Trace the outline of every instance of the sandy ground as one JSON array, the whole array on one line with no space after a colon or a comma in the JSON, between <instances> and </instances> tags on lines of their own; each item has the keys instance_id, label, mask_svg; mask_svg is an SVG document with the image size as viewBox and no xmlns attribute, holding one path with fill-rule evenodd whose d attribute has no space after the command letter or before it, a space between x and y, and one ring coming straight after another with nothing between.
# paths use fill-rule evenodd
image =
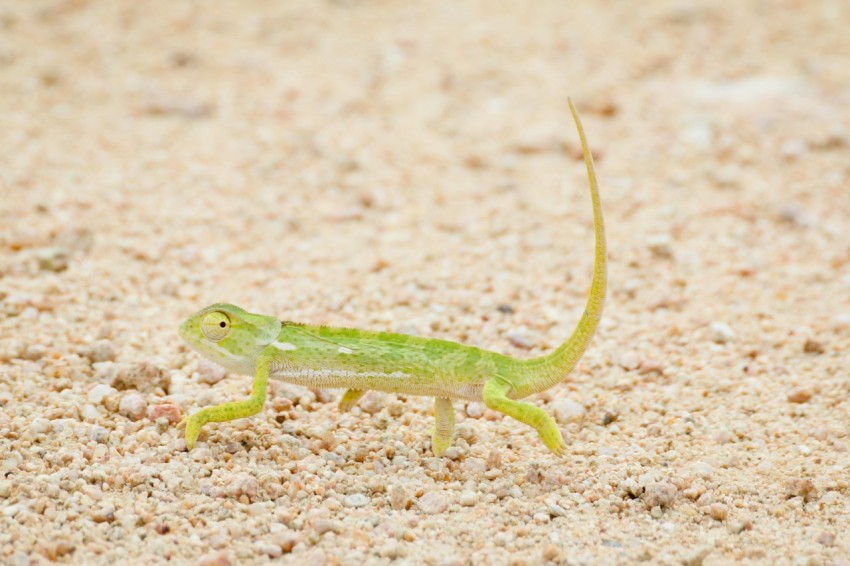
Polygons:
<instances>
[{"instance_id":1,"label":"sandy ground","mask_svg":"<svg viewBox=\"0 0 850 566\"><path fill-rule=\"evenodd\" d=\"M850 33L848 2L536 2L288 2L118 2L9 0L0 8L0 564L250 564L274 560L306 566L328 564L726 564L850 564ZM175 332L180 319L219 299L290 320L398 331L457 340L520 356L546 353L568 335L578 318L590 280L592 244L589 199L565 96L576 99L597 159L610 242L610 298L602 329L571 379L534 399L560 421L570 448L563 461L550 456L532 430L474 404L458 404L458 436L448 458L433 458L427 431L432 422L430 399L374 394L347 416L337 413L337 393L276 384L261 416L208 427L190 454L173 423L189 410L247 396L251 377L228 375L187 350Z\"/></svg>"}]
</instances>

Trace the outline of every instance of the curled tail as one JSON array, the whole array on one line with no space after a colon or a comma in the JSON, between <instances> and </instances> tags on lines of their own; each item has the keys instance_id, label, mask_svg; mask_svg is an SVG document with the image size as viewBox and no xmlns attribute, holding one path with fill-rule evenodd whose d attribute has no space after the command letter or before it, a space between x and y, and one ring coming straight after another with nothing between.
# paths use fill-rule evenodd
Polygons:
<instances>
[{"instance_id":1,"label":"curled tail","mask_svg":"<svg viewBox=\"0 0 850 566\"><path fill-rule=\"evenodd\" d=\"M603 217L593 161L581 122L572 101L568 99L570 109L577 127L588 177L592 202L595 240L595 254L593 278L589 295L583 316L570 337L551 354L521 362L520 374L522 380L513 387L517 397L522 397L545 390L562 381L578 362L588 346L600 322L606 297L607 279L607 251Z\"/></svg>"}]
</instances>

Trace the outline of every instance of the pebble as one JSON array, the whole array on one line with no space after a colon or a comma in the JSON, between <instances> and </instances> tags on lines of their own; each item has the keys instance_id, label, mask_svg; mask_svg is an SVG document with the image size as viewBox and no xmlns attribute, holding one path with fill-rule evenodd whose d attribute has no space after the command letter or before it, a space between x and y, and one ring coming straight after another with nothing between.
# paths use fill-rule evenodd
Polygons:
<instances>
[{"instance_id":1,"label":"pebble","mask_svg":"<svg viewBox=\"0 0 850 566\"><path fill-rule=\"evenodd\" d=\"M69 250L62 247L47 247L35 251L35 256L38 262L40 270L58 272L64 271L68 268L69 262Z\"/></svg>"},{"instance_id":2,"label":"pebble","mask_svg":"<svg viewBox=\"0 0 850 566\"><path fill-rule=\"evenodd\" d=\"M89 359L93 363L109 362L114 361L116 357L116 353L112 342L108 340L100 340L83 348L79 351L80 355Z\"/></svg>"},{"instance_id":3,"label":"pebble","mask_svg":"<svg viewBox=\"0 0 850 566\"><path fill-rule=\"evenodd\" d=\"M653 256L663 259L672 259L673 255L672 246L672 237L668 234L658 234L650 236L647 240L647 246Z\"/></svg>"},{"instance_id":4,"label":"pebble","mask_svg":"<svg viewBox=\"0 0 850 566\"><path fill-rule=\"evenodd\" d=\"M835 534L825 531L824 531L819 534L817 538L817 542L823 546L830 547L834 546L835 541L836 537Z\"/></svg>"},{"instance_id":5,"label":"pebble","mask_svg":"<svg viewBox=\"0 0 850 566\"><path fill-rule=\"evenodd\" d=\"M417 505L422 512L426 514L436 514L444 512L448 506L448 501L442 493L436 491L432 491L425 494L418 500Z\"/></svg>"},{"instance_id":6,"label":"pebble","mask_svg":"<svg viewBox=\"0 0 850 566\"><path fill-rule=\"evenodd\" d=\"M804 478L797 478L786 483L786 497L790 499L794 497L801 497L805 503L817 499L817 490L814 484L810 479Z\"/></svg>"},{"instance_id":7,"label":"pebble","mask_svg":"<svg viewBox=\"0 0 850 566\"><path fill-rule=\"evenodd\" d=\"M346 496L343 501L343 506L351 508L358 508L363 507L369 504L369 498L363 494L357 493Z\"/></svg>"},{"instance_id":8,"label":"pebble","mask_svg":"<svg viewBox=\"0 0 850 566\"><path fill-rule=\"evenodd\" d=\"M216 552L207 553L198 559L197 566L232 566L232 563L225 551L218 551Z\"/></svg>"},{"instance_id":9,"label":"pebble","mask_svg":"<svg viewBox=\"0 0 850 566\"><path fill-rule=\"evenodd\" d=\"M699 461L693 465L693 472L699 477L703 479L709 479L713 476L714 472L714 468L709 464L703 461Z\"/></svg>"},{"instance_id":10,"label":"pebble","mask_svg":"<svg viewBox=\"0 0 850 566\"><path fill-rule=\"evenodd\" d=\"M409 508L411 504L410 498L405 488L402 485L396 484L390 488L390 499L392 508L396 510L404 510Z\"/></svg>"},{"instance_id":11,"label":"pebble","mask_svg":"<svg viewBox=\"0 0 850 566\"><path fill-rule=\"evenodd\" d=\"M819 354L823 354L825 351L825 346L820 342L810 338L805 341L803 348L805 353Z\"/></svg>"},{"instance_id":12,"label":"pebble","mask_svg":"<svg viewBox=\"0 0 850 566\"><path fill-rule=\"evenodd\" d=\"M542 557L544 561L555 562L559 562L562 554L560 548L553 544L548 544L544 546L542 553Z\"/></svg>"},{"instance_id":13,"label":"pebble","mask_svg":"<svg viewBox=\"0 0 850 566\"><path fill-rule=\"evenodd\" d=\"M197 368L198 376L199 381L206 384L213 385L223 380L226 376L227 372L223 367L208 360L203 359L199 361Z\"/></svg>"},{"instance_id":14,"label":"pebble","mask_svg":"<svg viewBox=\"0 0 850 566\"><path fill-rule=\"evenodd\" d=\"M158 390L168 391L170 383L170 374L166 371L158 366L146 361L133 364L121 364L116 367L110 385L119 390L134 390L146 393L152 393Z\"/></svg>"},{"instance_id":15,"label":"pebble","mask_svg":"<svg viewBox=\"0 0 850 566\"><path fill-rule=\"evenodd\" d=\"M148 408L148 418L154 421L158 420L160 418L166 418L171 423L178 423L181 419L181 411L179 406L169 403L154 405Z\"/></svg>"},{"instance_id":16,"label":"pebble","mask_svg":"<svg viewBox=\"0 0 850 566\"><path fill-rule=\"evenodd\" d=\"M118 410L119 414L131 420L136 421L145 417L147 410L147 403L144 397L137 393L130 393L123 396L120 401Z\"/></svg>"},{"instance_id":17,"label":"pebble","mask_svg":"<svg viewBox=\"0 0 850 566\"><path fill-rule=\"evenodd\" d=\"M459 503L463 506L471 507L477 504L479 500L479 495L476 491L466 490L460 494Z\"/></svg>"},{"instance_id":18,"label":"pebble","mask_svg":"<svg viewBox=\"0 0 850 566\"><path fill-rule=\"evenodd\" d=\"M0 497L4 498L8 498L11 494L12 490L12 482L7 480L0 480Z\"/></svg>"},{"instance_id":19,"label":"pebble","mask_svg":"<svg viewBox=\"0 0 850 566\"><path fill-rule=\"evenodd\" d=\"M328 519L317 519L313 525L314 529L319 536L321 536L329 532L335 532L337 529L336 523L332 520Z\"/></svg>"},{"instance_id":20,"label":"pebble","mask_svg":"<svg viewBox=\"0 0 850 566\"><path fill-rule=\"evenodd\" d=\"M471 402L466 405L465 412L468 417L477 419L482 417L484 413L484 409L482 403Z\"/></svg>"},{"instance_id":21,"label":"pebble","mask_svg":"<svg viewBox=\"0 0 850 566\"><path fill-rule=\"evenodd\" d=\"M283 553L289 553L301 540L301 535L295 531L287 530L286 530L275 533L270 539L274 544L278 545Z\"/></svg>"},{"instance_id":22,"label":"pebble","mask_svg":"<svg viewBox=\"0 0 850 566\"><path fill-rule=\"evenodd\" d=\"M714 342L721 344L729 343L735 340L736 336L734 332L728 324L721 322L713 322L710 327Z\"/></svg>"},{"instance_id":23,"label":"pebble","mask_svg":"<svg viewBox=\"0 0 850 566\"><path fill-rule=\"evenodd\" d=\"M271 543L265 542L257 542L256 547L258 552L271 558L276 558L282 555L282 551L279 545Z\"/></svg>"},{"instance_id":24,"label":"pebble","mask_svg":"<svg viewBox=\"0 0 850 566\"><path fill-rule=\"evenodd\" d=\"M788 393L787 400L792 403L800 404L808 402L812 397L811 391L806 388L798 388Z\"/></svg>"},{"instance_id":25,"label":"pebble","mask_svg":"<svg viewBox=\"0 0 850 566\"><path fill-rule=\"evenodd\" d=\"M671 507L675 499L677 492L676 486L668 482L652 482L645 486L643 497L646 506L650 509L654 507L667 508Z\"/></svg>"},{"instance_id":26,"label":"pebble","mask_svg":"<svg viewBox=\"0 0 850 566\"><path fill-rule=\"evenodd\" d=\"M528 329L524 328L510 330L507 334L507 339L515 347L523 349L530 349L534 347L536 343L534 336Z\"/></svg>"},{"instance_id":27,"label":"pebble","mask_svg":"<svg viewBox=\"0 0 850 566\"><path fill-rule=\"evenodd\" d=\"M710 504L708 511L709 515L714 519L718 521L724 521L728 515L728 510L725 504L717 502Z\"/></svg>"},{"instance_id":28,"label":"pebble","mask_svg":"<svg viewBox=\"0 0 850 566\"><path fill-rule=\"evenodd\" d=\"M362 399L357 403L361 410L371 415L374 415L380 412L384 407L384 395L376 392L370 391L364 395Z\"/></svg>"},{"instance_id":29,"label":"pebble","mask_svg":"<svg viewBox=\"0 0 850 566\"><path fill-rule=\"evenodd\" d=\"M572 423L581 421L584 417L586 411L584 407L578 403L566 398L559 398L551 403L552 411L557 421L562 424Z\"/></svg>"},{"instance_id":30,"label":"pebble","mask_svg":"<svg viewBox=\"0 0 850 566\"><path fill-rule=\"evenodd\" d=\"M117 390L110 386L105 384L95 384L87 395L88 401L95 404L101 404L106 397L117 393Z\"/></svg>"}]
</instances>

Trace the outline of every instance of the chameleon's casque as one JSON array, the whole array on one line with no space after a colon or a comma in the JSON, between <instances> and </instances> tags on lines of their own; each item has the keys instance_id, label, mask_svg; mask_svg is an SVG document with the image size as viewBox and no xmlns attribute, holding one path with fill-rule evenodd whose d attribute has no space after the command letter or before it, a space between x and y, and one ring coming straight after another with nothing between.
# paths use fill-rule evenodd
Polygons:
<instances>
[{"instance_id":1,"label":"chameleon's casque","mask_svg":"<svg viewBox=\"0 0 850 566\"><path fill-rule=\"evenodd\" d=\"M305 386L346 388L339 406L341 411L349 410L367 390L434 396L436 425L432 437L432 450L441 456L451 443L454 425L453 399L484 401L487 406L534 427L548 448L559 456L566 449L561 433L549 415L539 407L517 400L549 388L563 380L581 358L599 324L605 300L607 281L604 223L592 159L580 120L571 101L569 105L579 133L590 186L596 243L593 280L584 313L571 337L549 355L525 360L453 342L384 332L314 326L281 321L273 317L253 314L231 304L214 304L199 311L180 325L180 335L202 355L232 371L255 375L251 397L245 400L204 408L185 418L187 448L192 449L204 424L231 420L259 413L264 403L268 379L273 378Z\"/></svg>"}]
</instances>

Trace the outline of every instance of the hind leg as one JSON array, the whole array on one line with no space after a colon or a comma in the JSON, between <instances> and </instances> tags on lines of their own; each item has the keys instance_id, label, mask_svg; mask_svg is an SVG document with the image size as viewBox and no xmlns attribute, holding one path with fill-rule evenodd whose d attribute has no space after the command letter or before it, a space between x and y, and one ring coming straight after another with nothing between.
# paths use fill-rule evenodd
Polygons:
<instances>
[{"instance_id":1,"label":"hind leg","mask_svg":"<svg viewBox=\"0 0 850 566\"><path fill-rule=\"evenodd\" d=\"M551 417L540 408L531 404L510 399L506 396L511 390L511 385L499 378L492 378L485 385L483 392L484 403L488 407L509 416L534 428L550 451L559 457L565 453L566 447L560 431Z\"/></svg>"}]
</instances>

